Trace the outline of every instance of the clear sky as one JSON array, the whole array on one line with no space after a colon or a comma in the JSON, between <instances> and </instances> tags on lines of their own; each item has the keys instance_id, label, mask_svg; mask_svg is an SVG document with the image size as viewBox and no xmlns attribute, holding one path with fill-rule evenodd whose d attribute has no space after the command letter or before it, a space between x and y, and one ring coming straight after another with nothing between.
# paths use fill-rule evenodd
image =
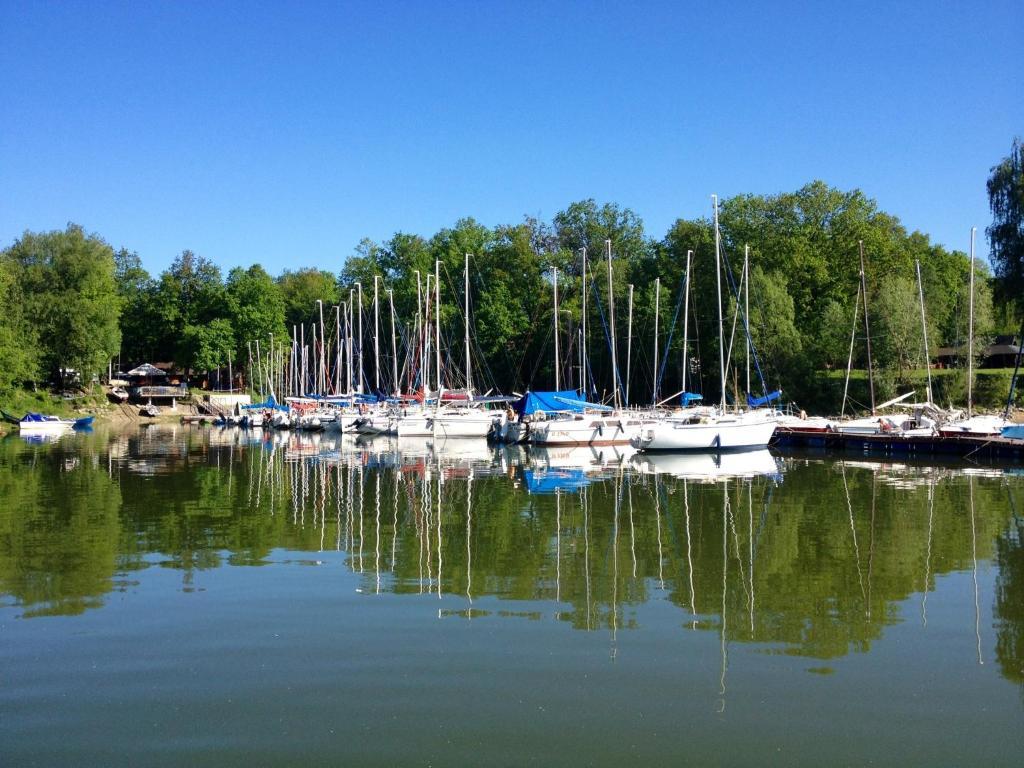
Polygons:
<instances>
[{"instance_id":1,"label":"clear sky","mask_svg":"<svg viewBox=\"0 0 1024 768\"><path fill-rule=\"evenodd\" d=\"M589 197L630 207L644 220L648 235L661 238L675 219L709 214L709 196L791 191L816 178L843 189L860 188L887 211L946 246L966 250L971 226L979 227L979 254L988 253L982 230L990 223L985 184L990 167L1008 154L1013 135L1024 137L1024 45L1021 1L860 3L838 2L326 2L0 2L0 246L6 247L23 232L56 229L73 220L118 247L136 250L151 273L160 272L186 247L227 268L259 262L272 271L313 265L336 271L363 236L380 241L399 231L429 235L467 215L489 225L519 222L527 213L547 220L572 202Z\"/></svg>"}]
</instances>

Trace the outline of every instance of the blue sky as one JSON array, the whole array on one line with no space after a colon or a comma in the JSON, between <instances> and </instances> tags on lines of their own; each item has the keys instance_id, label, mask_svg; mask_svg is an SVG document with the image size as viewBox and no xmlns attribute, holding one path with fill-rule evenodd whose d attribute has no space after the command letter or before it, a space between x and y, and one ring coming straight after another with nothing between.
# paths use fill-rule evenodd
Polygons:
<instances>
[{"instance_id":1,"label":"blue sky","mask_svg":"<svg viewBox=\"0 0 1024 768\"><path fill-rule=\"evenodd\" d=\"M0 2L0 104L0 246L10 245L23 231L56 229L73 220L116 246L136 250L155 274L187 247L227 268L259 262L274 272L313 265L336 271L363 236L380 241L399 231L429 235L467 215L489 225L518 222L526 214L548 219L573 201L590 197L634 209L650 235L661 238L675 219L709 214L709 196L791 191L816 178L843 189L860 188L886 210L950 248L967 249L970 226L979 227L979 254L988 253L982 231L990 222L985 186L990 167L1007 154L1014 134L1024 138L1024 44L1020 39L1021 2L788 3L443 2L278 3Z\"/></svg>"}]
</instances>

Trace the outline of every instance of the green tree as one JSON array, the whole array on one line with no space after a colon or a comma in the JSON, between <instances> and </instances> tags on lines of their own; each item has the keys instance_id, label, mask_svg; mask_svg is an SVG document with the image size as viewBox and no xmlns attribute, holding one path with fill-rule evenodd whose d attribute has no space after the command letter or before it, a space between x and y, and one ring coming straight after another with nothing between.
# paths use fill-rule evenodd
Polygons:
<instances>
[{"instance_id":1,"label":"green tree","mask_svg":"<svg viewBox=\"0 0 1024 768\"><path fill-rule=\"evenodd\" d=\"M905 381L907 370L923 367L923 342L918 293L915 283L911 279L895 275L887 275L881 280L870 309L871 314L872 347L875 364L895 374L897 382Z\"/></svg>"},{"instance_id":2,"label":"green tree","mask_svg":"<svg viewBox=\"0 0 1024 768\"><path fill-rule=\"evenodd\" d=\"M295 271L285 271L277 280L282 293L285 310L285 321L289 330L294 325L299 325L310 320L317 311L316 301L321 299L326 309L338 303L339 291L335 276L329 272L314 268L306 268Z\"/></svg>"},{"instance_id":3,"label":"green tree","mask_svg":"<svg viewBox=\"0 0 1024 768\"><path fill-rule=\"evenodd\" d=\"M114 254L116 283L122 307L120 325L122 338L121 353L130 365L151 359L161 333L153 314L153 295L155 284L149 274L142 266L141 260L137 253L122 248Z\"/></svg>"},{"instance_id":4,"label":"green tree","mask_svg":"<svg viewBox=\"0 0 1024 768\"><path fill-rule=\"evenodd\" d=\"M189 370L211 371L227 364L229 355L235 348L235 339L230 320L222 317L203 325L189 325L185 327L179 347L179 363Z\"/></svg>"},{"instance_id":5,"label":"green tree","mask_svg":"<svg viewBox=\"0 0 1024 768\"><path fill-rule=\"evenodd\" d=\"M9 392L18 385L38 378L38 359L35 329L24 318L24 297L15 275L16 266L5 252L0 257L0 303L5 309L0 315L0 393Z\"/></svg>"},{"instance_id":6,"label":"green tree","mask_svg":"<svg viewBox=\"0 0 1024 768\"><path fill-rule=\"evenodd\" d=\"M185 250L175 259L170 268L162 273L151 295L152 316L161 331L156 347L155 353L161 357L169 357L187 369L187 360L193 355L193 347L184 341L185 330L190 326L199 326L208 324L215 319L226 317L228 313L225 289L221 279L220 269L208 259Z\"/></svg>"},{"instance_id":7,"label":"green tree","mask_svg":"<svg viewBox=\"0 0 1024 768\"><path fill-rule=\"evenodd\" d=\"M1024 148L1019 139L1015 137L1009 155L992 168L987 187L993 222L986 230L990 245L990 259L993 265L1002 298L1016 305L1018 312L1024 312Z\"/></svg>"},{"instance_id":8,"label":"green tree","mask_svg":"<svg viewBox=\"0 0 1024 768\"><path fill-rule=\"evenodd\" d=\"M87 235L79 225L69 224L65 230L38 234L28 232L5 252L20 286L25 318L29 319L39 344L42 364L63 387L68 369L79 370L82 382L88 382L92 375L104 370L120 346L119 313L121 304L117 289L113 252L110 246L97 236Z\"/></svg>"},{"instance_id":9,"label":"green tree","mask_svg":"<svg viewBox=\"0 0 1024 768\"><path fill-rule=\"evenodd\" d=\"M234 359L239 362L248 360L249 345L258 338L264 344L271 333L278 339L286 337L284 299L280 286L259 264L246 269L236 268L229 273L226 283L227 305L235 342Z\"/></svg>"}]
</instances>

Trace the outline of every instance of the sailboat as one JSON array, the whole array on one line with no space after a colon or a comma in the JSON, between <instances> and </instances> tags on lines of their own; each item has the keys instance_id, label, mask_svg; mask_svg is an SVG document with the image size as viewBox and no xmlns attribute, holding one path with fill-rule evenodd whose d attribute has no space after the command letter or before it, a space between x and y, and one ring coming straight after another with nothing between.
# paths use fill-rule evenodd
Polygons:
<instances>
[{"instance_id":1,"label":"sailboat","mask_svg":"<svg viewBox=\"0 0 1024 768\"><path fill-rule=\"evenodd\" d=\"M970 256L969 295L967 403L966 412L942 425L940 434L947 437L954 436L993 437L1001 434L1007 427L1011 427L1014 423L1008 419L1008 412L1001 416L996 414L973 414L973 344L974 322L974 248L976 227L971 228Z\"/></svg>"},{"instance_id":2,"label":"sailboat","mask_svg":"<svg viewBox=\"0 0 1024 768\"><path fill-rule=\"evenodd\" d=\"M642 451L714 451L765 448L771 440L777 425L777 416L773 410L758 408L744 411L728 412L725 404L726 386L724 340L721 289L721 262L717 196L713 195L714 209L716 279L718 303L721 402L717 409L703 409L698 412L686 411L643 422L637 435L631 444Z\"/></svg>"},{"instance_id":3,"label":"sailboat","mask_svg":"<svg viewBox=\"0 0 1024 768\"><path fill-rule=\"evenodd\" d=\"M485 406L493 402L504 402L505 398L480 398L475 396L472 384L472 367L470 333L469 280L469 254L466 253L464 277L464 315L465 389L461 391L445 389L442 382L440 343L440 261L435 262L435 296L434 300L437 392L432 409L425 398L422 407L407 409L396 419L395 432L400 437L433 437L437 439L456 438L486 438L493 432L500 429L505 419L504 411L490 410Z\"/></svg>"},{"instance_id":4,"label":"sailboat","mask_svg":"<svg viewBox=\"0 0 1024 768\"><path fill-rule=\"evenodd\" d=\"M642 424L638 413L622 407L616 344L611 241L606 239L610 336L610 347L612 362L614 407L587 402L585 397L580 396L574 399L561 397L554 398L567 407L563 410L543 412L531 423L528 440L532 444L555 446L585 445L598 446L629 445L636 437ZM583 265L584 319L586 315L585 296L588 288L586 280L586 252L584 248L583 253ZM581 350L584 370L586 365L586 334L583 330ZM556 359L556 391L559 387L558 371L561 362ZM556 305L555 319L557 324L558 313ZM561 395L558 391L549 394Z\"/></svg>"}]
</instances>

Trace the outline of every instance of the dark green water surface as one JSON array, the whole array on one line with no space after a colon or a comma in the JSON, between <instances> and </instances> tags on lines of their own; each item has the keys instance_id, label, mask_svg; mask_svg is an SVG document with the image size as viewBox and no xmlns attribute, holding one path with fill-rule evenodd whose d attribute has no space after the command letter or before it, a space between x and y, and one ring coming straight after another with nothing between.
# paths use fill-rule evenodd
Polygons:
<instances>
[{"instance_id":1,"label":"dark green water surface","mask_svg":"<svg viewBox=\"0 0 1024 768\"><path fill-rule=\"evenodd\" d=\"M1024 475L1011 469L885 464L863 458L767 454L645 459L612 450L531 451L489 448L481 443L402 443L155 426L135 432L70 434L50 443L30 443L15 435L0 442L0 765L198 766L349 765L1021 765L1024 745Z\"/></svg>"}]
</instances>

